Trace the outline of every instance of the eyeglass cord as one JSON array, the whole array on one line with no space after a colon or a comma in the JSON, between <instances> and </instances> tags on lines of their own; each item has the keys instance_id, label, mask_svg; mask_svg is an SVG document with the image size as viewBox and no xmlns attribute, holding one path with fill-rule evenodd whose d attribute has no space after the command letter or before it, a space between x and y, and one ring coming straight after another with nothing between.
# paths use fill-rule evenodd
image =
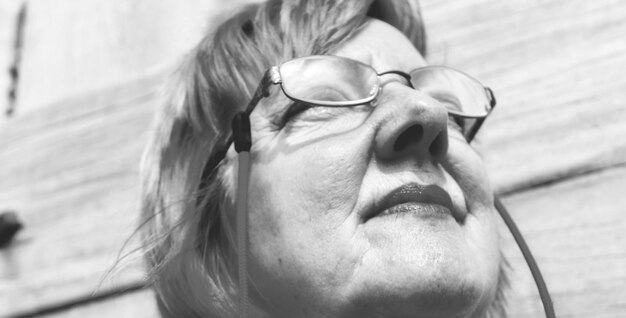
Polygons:
<instances>
[{"instance_id":1,"label":"eyeglass cord","mask_svg":"<svg viewBox=\"0 0 626 318\"><path fill-rule=\"evenodd\" d=\"M498 197L496 195L494 203L496 208L512 235L520 249L528 265L537 286L544 310L547 318L554 318L556 317L551 297L548 291L546 284L535 260L521 233L510 215Z\"/></svg>"},{"instance_id":2,"label":"eyeglass cord","mask_svg":"<svg viewBox=\"0 0 626 318\"><path fill-rule=\"evenodd\" d=\"M241 151L238 156L238 183L237 212L236 218L237 228L237 245L238 267L239 290L240 318L247 318L249 301L248 295L247 254L247 235L248 231L247 208L247 204L249 164L249 151Z\"/></svg>"}]
</instances>

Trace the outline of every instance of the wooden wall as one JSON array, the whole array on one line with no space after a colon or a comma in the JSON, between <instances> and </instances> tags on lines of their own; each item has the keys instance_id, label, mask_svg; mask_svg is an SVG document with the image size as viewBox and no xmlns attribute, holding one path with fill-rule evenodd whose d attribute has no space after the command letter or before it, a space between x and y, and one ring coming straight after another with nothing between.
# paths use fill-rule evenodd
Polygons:
<instances>
[{"instance_id":1,"label":"wooden wall","mask_svg":"<svg viewBox=\"0 0 626 318\"><path fill-rule=\"evenodd\" d=\"M41 317L155 317L157 311L150 291L142 287L143 273L139 261L133 257L124 258L124 269L100 285L104 273L113 265L124 242L134 231L138 204L137 165L159 98L158 87L175 62L198 38L204 28L219 19L218 1L116 1L114 5L97 0L28 1L21 83L15 116L0 120L0 209L17 209L26 226L9 248L0 250L0 317L28 316L40 311ZM626 2L606 0L588 1L545 0L491 1L482 0L456 1L421 0L428 31L431 63L455 66L479 78L496 92L498 107L481 132L477 146L483 154L495 186L516 219L542 269L560 317L626 317L626 117ZM511 287L508 296L510 317L542 317L542 311L536 289L519 251L502 224L503 247L511 265ZM0 59L10 55L6 43L11 34L4 29L5 17L13 18L16 6L0 3ZM122 255L137 246L136 240L130 240Z\"/></svg>"}]
</instances>

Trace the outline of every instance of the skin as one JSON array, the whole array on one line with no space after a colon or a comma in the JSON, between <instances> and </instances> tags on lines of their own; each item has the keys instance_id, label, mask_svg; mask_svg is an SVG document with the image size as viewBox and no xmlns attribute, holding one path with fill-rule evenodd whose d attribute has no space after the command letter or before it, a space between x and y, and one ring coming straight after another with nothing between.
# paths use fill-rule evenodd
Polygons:
<instances>
[{"instance_id":1,"label":"skin","mask_svg":"<svg viewBox=\"0 0 626 318\"><path fill-rule=\"evenodd\" d=\"M279 127L275 124L277 115L287 102L276 90L270 98L264 99L251 116L253 141L248 205L249 209L250 268L252 280L267 304L267 309L276 317L481 317L494 298L500 261L491 188L480 157L450 125L445 107L422 93L412 89L398 76L382 76L382 90L374 104L341 120L330 119L322 109L313 109L300 114L298 122ZM408 71L426 65L425 60L399 31L384 22L372 19L359 33L341 46L335 53L370 65L379 72L390 70ZM392 190L411 182L424 185L436 184L450 194L455 208L443 217L422 213L433 205L425 205L415 212L368 219L364 215L377 211L375 206ZM396 150L393 145L407 129L418 126L423 129L423 134L410 134L408 146ZM228 154L233 176L236 154L231 150Z\"/></svg>"}]
</instances>

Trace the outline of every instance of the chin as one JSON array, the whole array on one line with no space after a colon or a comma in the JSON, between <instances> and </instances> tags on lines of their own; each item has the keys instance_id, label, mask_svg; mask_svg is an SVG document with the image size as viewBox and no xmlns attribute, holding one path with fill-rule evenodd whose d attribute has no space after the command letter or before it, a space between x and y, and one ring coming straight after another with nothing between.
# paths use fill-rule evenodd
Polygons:
<instances>
[{"instance_id":1,"label":"chin","mask_svg":"<svg viewBox=\"0 0 626 318\"><path fill-rule=\"evenodd\" d=\"M457 262L445 265L439 263L438 267L405 269L389 267L385 270L365 277L361 283L353 285L352 296L347 298L355 309L355 317L409 317L413 318L424 317L432 318L441 317L483 317L487 308L495 296L496 282L486 278L487 273L465 268L465 264L461 264Z\"/></svg>"},{"instance_id":2,"label":"chin","mask_svg":"<svg viewBox=\"0 0 626 318\"><path fill-rule=\"evenodd\" d=\"M404 291L394 290L391 294L384 289L377 291L370 290L367 296L362 295L350 305L356 305L354 317L368 317L423 318L478 317L482 317L489 302L484 300L485 293L479 288L472 286L449 288L442 285L422 286L418 289L411 291Z\"/></svg>"}]
</instances>

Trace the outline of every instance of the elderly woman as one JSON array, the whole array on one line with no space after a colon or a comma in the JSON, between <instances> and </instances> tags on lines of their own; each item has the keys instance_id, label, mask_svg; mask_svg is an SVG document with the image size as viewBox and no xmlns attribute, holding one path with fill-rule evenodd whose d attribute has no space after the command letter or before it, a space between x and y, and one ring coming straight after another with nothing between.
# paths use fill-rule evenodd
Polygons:
<instances>
[{"instance_id":1,"label":"elderly woman","mask_svg":"<svg viewBox=\"0 0 626 318\"><path fill-rule=\"evenodd\" d=\"M207 35L188 58L171 88L143 162L143 233L147 263L163 317L390 317L502 317L501 292L504 280L496 230L494 199L481 159L468 143L495 103L490 90L468 75L450 68L429 66L425 59L425 34L417 5L403 1L283 0L251 5Z\"/></svg>"}]
</instances>

